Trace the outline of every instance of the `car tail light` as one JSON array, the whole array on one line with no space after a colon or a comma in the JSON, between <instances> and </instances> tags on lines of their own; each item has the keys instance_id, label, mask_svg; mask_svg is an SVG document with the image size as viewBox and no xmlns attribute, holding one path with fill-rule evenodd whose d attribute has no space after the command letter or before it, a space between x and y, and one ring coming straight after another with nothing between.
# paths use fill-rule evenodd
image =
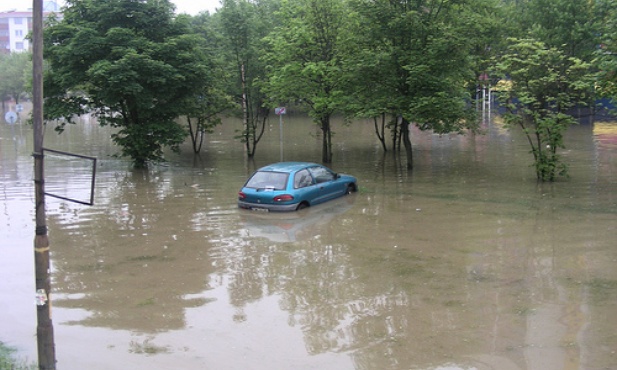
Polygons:
<instances>
[{"instance_id":1,"label":"car tail light","mask_svg":"<svg viewBox=\"0 0 617 370\"><path fill-rule=\"evenodd\" d=\"M242 192L239 192L238 195L239 199L244 199L246 198L246 194Z\"/></svg>"},{"instance_id":2,"label":"car tail light","mask_svg":"<svg viewBox=\"0 0 617 370\"><path fill-rule=\"evenodd\" d=\"M294 198L292 195L288 194L283 194L285 195L280 195L273 198L274 202L284 202L293 200Z\"/></svg>"}]
</instances>

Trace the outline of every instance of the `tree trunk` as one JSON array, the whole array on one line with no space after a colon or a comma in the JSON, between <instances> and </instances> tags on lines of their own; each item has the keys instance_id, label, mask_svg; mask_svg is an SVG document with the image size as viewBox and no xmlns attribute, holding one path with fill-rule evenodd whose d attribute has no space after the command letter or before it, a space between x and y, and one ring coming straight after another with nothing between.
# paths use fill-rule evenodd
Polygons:
<instances>
[{"instance_id":1,"label":"tree trunk","mask_svg":"<svg viewBox=\"0 0 617 370\"><path fill-rule=\"evenodd\" d=\"M384 152L387 152L387 146L385 140L385 125L386 115L382 113L381 120L381 125L379 125L377 117L373 117L375 130L377 136L382 145Z\"/></svg>"},{"instance_id":2,"label":"tree trunk","mask_svg":"<svg viewBox=\"0 0 617 370\"><path fill-rule=\"evenodd\" d=\"M400 144L399 139L399 119L398 117L394 117L393 116L391 132L392 130L392 146L394 151L399 150L400 150L400 146L397 144Z\"/></svg>"},{"instance_id":3,"label":"tree trunk","mask_svg":"<svg viewBox=\"0 0 617 370\"><path fill-rule=\"evenodd\" d=\"M331 134L330 121L330 117L331 116L327 115L321 118L321 128L323 133L322 158L322 163L332 163L332 151Z\"/></svg>"},{"instance_id":4,"label":"tree trunk","mask_svg":"<svg viewBox=\"0 0 617 370\"><path fill-rule=\"evenodd\" d=\"M245 127L244 137L247 154L249 158L253 157L254 152L251 148L252 139L251 130L251 124L249 119L248 104L248 100L246 84L245 68L243 63L240 68L240 72L242 89L242 96L241 100L243 121L244 129Z\"/></svg>"},{"instance_id":5,"label":"tree trunk","mask_svg":"<svg viewBox=\"0 0 617 370\"><path fill-rule=\"evenodd\" d=\"M187 121L189 129L189 133L191 138L192 145L194 153L198 154L196 139L197 141L196 133L193 127L191 120L189 116L187 116Z\"/></svg>"},{"instance_id":6,"label":"tree trunk","mask_svg":"<svg viewBox=\"0 0 617 370\"><path fill-rule=\"evenodd\" d=\"M401 134L403 142L405 149L407 161L407 168L412 170L413 166L413 158L412 145L410 137L409 123L404 117L401 122Z\"/></svg>"}]
</instances>

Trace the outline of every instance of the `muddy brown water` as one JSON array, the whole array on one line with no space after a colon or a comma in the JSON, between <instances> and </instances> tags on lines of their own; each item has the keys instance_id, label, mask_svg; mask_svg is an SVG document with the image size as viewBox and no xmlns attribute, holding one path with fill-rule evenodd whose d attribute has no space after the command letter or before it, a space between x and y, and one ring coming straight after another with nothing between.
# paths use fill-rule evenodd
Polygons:
<instances>
[{"instance_id":1,"label":"muddy brown water","mask_svg":"<svg viewBox=\"0 0 617 370\"><path fill-rule=\"evenodd\" d=\"M209 136L201 156L193 156L187 144L180 155L169 155L169 162L143 171L132 171L127 161L111 157L117 150L109 141L110 130L87 120L59 136L47 127L45 147L98 157L94 207L46 197L52 265L53 317L58 369L376 369L500 369L617 369L617 123L605 122L587 123L568 130L563 158L570 166L571 178L551 184L536 183L526 142L519 133L505 130L497 118L485 125L486 134L473 136L413 134L415 169L409 172L391 152L384 155L369 123L335 124L333 169L359 177L359 193L293 214L260 214L236 208L237 190L255 168L281 159L278 118L273 118L254 161L247 161L241 144L233 138L239 123L231 119ZM0 341L16 348L21 359L36 360L33 245L34 229L32 131L26 124L1 124L0 140ZM291 114L283 117L283 160L321 160L319 131L305 118ZM89 180L85 163L49 156L46 163L47 191L87 199Z\"/></svg>"}]
</instances>

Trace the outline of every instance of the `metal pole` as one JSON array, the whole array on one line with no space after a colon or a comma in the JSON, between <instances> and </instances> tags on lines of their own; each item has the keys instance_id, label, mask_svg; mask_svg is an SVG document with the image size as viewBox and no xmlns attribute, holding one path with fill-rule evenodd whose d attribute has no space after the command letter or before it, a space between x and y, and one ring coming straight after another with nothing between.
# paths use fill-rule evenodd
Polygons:
<instances>
[{"instance_id":1,"label":"metal pole","mask_svg":"<svg viewBox=\"0 0 617 370\"><path fill-rule=\"evenodd\" d=\"M491 85L489 84L487 88L488 92L488 119L490 123L491 116L492 100Z\"/></svg>"},{"instance_id":2,"label":"metal pole","mask_svg":"<svg viewBox=\"0 0 617 370\"><path fill-rule=\"evenodd\" d=\"M283 124L282 115L283 117L282 111L279 115L280 136L280 160L282 163L283 159Z\"/></svg>"},{"instance_id":3,"label":"metal pole","mask_svg":"<svg viewBox=\"0 0 617 370\"><path fill-rule=\"evenodd\" d=\"M33 0L33 96L33 110L32 114L33 122L34 148L33 155L34 161L35 210L36 229L34 243L35 265L36 298L37 310L37 341L39 370L56 370L56 365L53 326L51 317L50 274L50 263L49 242L47 232L44 187L43 123L43 11L42 0Z\"/></svg>"}]
</instances>

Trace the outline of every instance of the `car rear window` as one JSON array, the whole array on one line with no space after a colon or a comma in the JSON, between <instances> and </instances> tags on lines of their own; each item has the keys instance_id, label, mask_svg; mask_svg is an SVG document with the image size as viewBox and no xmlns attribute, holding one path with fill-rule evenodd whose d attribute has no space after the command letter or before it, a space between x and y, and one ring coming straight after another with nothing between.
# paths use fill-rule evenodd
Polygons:
<instances>
[{"instance_id":1,"label":"car rear window","mask_svg":"<svg viewBox=\"0 0 617 370\"><path fill-rule=\"evenodd\" d=\"M267 171L257 171L247 182L245 187L250 188L268 190L282 190L286 189L287 180L289 175L288 173L277 172Z\"/></svg>"}]
</instances>

